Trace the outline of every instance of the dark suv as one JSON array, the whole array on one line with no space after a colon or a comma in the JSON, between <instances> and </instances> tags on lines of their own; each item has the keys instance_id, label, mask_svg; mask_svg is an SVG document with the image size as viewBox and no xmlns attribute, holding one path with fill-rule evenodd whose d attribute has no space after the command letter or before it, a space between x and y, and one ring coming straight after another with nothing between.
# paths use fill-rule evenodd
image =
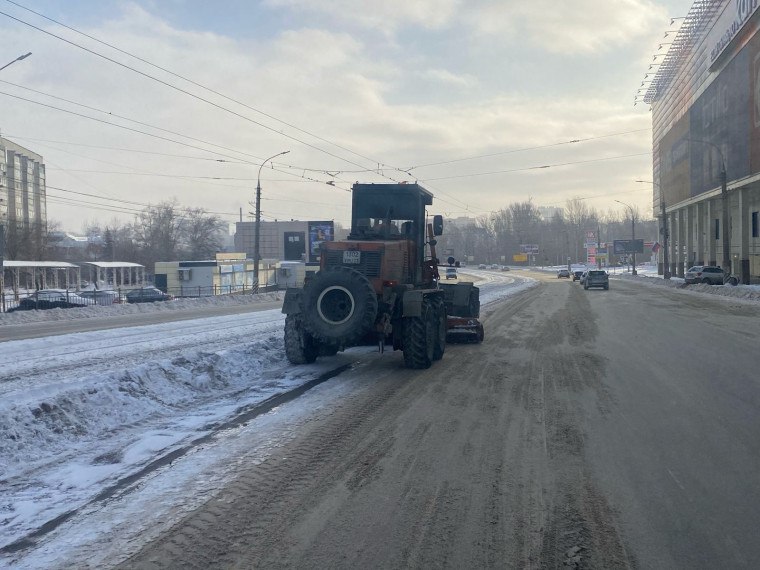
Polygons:
<instances>
[{"instance_id":1,"label":"dark suv","mask_svg":"<svg viewBox=\"0 0 760 570\"><path fill-rule=\"evenodd\" d=\"M720 285L724 284L724 272L721 267L711 266L693 266L685 273L684 277L685 283L690 284L700 283L716 285Z\"/></svg>"},{"instance_id":2,"label":"dark suv","mask_svg":"<svg viewBox=\"0 0 760 570\"><path fill-rule=\"evenodd\" d=\"M589 270L583 283L586 290L592 287L601 287L606 290L609 289L609 278L607 272L600 270Z\"/></svg>"}]
</instances>

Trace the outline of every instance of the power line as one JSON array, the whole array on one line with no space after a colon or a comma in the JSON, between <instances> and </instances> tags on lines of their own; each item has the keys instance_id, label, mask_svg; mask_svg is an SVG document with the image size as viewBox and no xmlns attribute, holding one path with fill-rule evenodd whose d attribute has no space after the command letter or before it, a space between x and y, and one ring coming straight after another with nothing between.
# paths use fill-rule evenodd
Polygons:
<instances>
[{"instance_id":1,"label":"power line","mask_svg":"<svg viewBox=\"0 0 760 570\"><path fill-rule=\"evenodd\" d=\"M548 148L607 138L640 132L651 131L651 128L646 128L597 136L593 137L582 138L543 145L515 149L493 153L478 155L462 158L423 164L410 167L408 171L426 167L442 165L472 160L528 151Z\"/></svg>"},{"instance_id":2,"label":"power line","mask_svg":"<svg viewBox=\"0 0 760 570\"><path fill-rule=\"evenodd\" d=\"M29 27L103 59L161 84L237 117L313 149L363 169L364 166L288 134L267 125L191 92L135 68L62 37L0 10L0 14ZM390 176L381 175L392 180Z\"/></svg>"},{"instance_id":3,"label":"power line","mask_svg":"<svg viewBox=\"0 0 760 570\"><path fill-rule=\"evenodd\" d=\"M4 134L6 138L32 141L37 142L69 145L104 150L109 150L161 156L165 157L209 161L230 164L251 164L250 162L226 160L224 159L212 158L184 155L180 155L135 149L116 147L112 147L65 141L50 140L10 134ZM1 81L1 82L23 88L23 87L9 82ZM211 153L214 151L205 151Z\"/></svg>"},{"instance_id":4,"label":"power line","mask_svg":"<svg viewBox=\"0 0 760 570\"><path fill-rule=\"evenodd\" d=\"M235 103L305 134L369 161L373 163L377 163L377 161L352 150L280 119L274 116L224 94L216 90L147 60L111 44L54 19L11 0L5 0L8 2L49 21L59 25L74 32L123 54L133 58L148 65L203 89L231 102Z\"/></svg>"},{"instance_id":5,"label":"power line","mask_svg":"<svg viewBox=\"0 0 760 570\"><path fill-rule=\"evenodd\" d=\"M651 156L651 152L641 153L608 157L562 163L535 166L503 170L466 174L426 179L432 181L445 180L463 178L484 176L507 173L544 169L597 162L641 156Z\"/></svg>"}]
</instances>

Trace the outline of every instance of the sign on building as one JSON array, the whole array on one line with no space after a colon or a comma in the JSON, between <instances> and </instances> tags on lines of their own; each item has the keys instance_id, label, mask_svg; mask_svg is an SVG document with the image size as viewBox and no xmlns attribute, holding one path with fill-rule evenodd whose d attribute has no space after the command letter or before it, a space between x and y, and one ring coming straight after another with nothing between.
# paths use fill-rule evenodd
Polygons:
<instances>
[{"instance_id":1,"label":"sign on building","mask_svg":"<svg viewBox=\"0 0 760 570\"><path fill-rule=\"evenodd\" d=\"M309 262L318 262L320 255L320 247L323 242L334 240L334 221L308 221L308 231L309 235L308 240L308 254Z\"/></svg>"}]
</instances>

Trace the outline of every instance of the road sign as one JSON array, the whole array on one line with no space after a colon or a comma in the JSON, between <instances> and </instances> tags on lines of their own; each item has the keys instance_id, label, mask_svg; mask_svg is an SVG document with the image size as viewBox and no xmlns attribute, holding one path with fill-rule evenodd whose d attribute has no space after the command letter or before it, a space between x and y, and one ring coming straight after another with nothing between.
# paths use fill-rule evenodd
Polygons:
<instances>
[{"instance_id":1,"label":"road sign","mask_svg":"<svg viewBox=\"0 0 760 570\"><path fill-rule=\"evenodd\" d=\"M539 245L537 244L521 244L520 247L520 251L521 253L532 254L538 254L539 252Z\"/></svg>"}]
</instances>

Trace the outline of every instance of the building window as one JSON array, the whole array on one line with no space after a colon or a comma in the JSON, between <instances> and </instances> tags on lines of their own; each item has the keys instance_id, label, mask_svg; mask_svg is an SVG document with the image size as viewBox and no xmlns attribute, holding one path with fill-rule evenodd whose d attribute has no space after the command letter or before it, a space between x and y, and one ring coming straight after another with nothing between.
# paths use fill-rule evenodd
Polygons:
<instances>
[{"instance_id":1,"label":"building window","mask_svg":"<svg viewBox=\"0 0 760 570\"><path fill-rule=\"evenodd\" d=\"M759 234L760 229L758 226L758 212L756 211L751 213L751 225L752 237L760 237Z\"/></svg>"},{"instance_id":2,"label":"building window","mask_svg":"<svg viewBox=\"0 0 760 570\"><path fill-rule=\"evenodd\" d=\"M715 218L714 223L714 239L719 241L720 237L720 220Z\"/></svg>"}]
</instances>

